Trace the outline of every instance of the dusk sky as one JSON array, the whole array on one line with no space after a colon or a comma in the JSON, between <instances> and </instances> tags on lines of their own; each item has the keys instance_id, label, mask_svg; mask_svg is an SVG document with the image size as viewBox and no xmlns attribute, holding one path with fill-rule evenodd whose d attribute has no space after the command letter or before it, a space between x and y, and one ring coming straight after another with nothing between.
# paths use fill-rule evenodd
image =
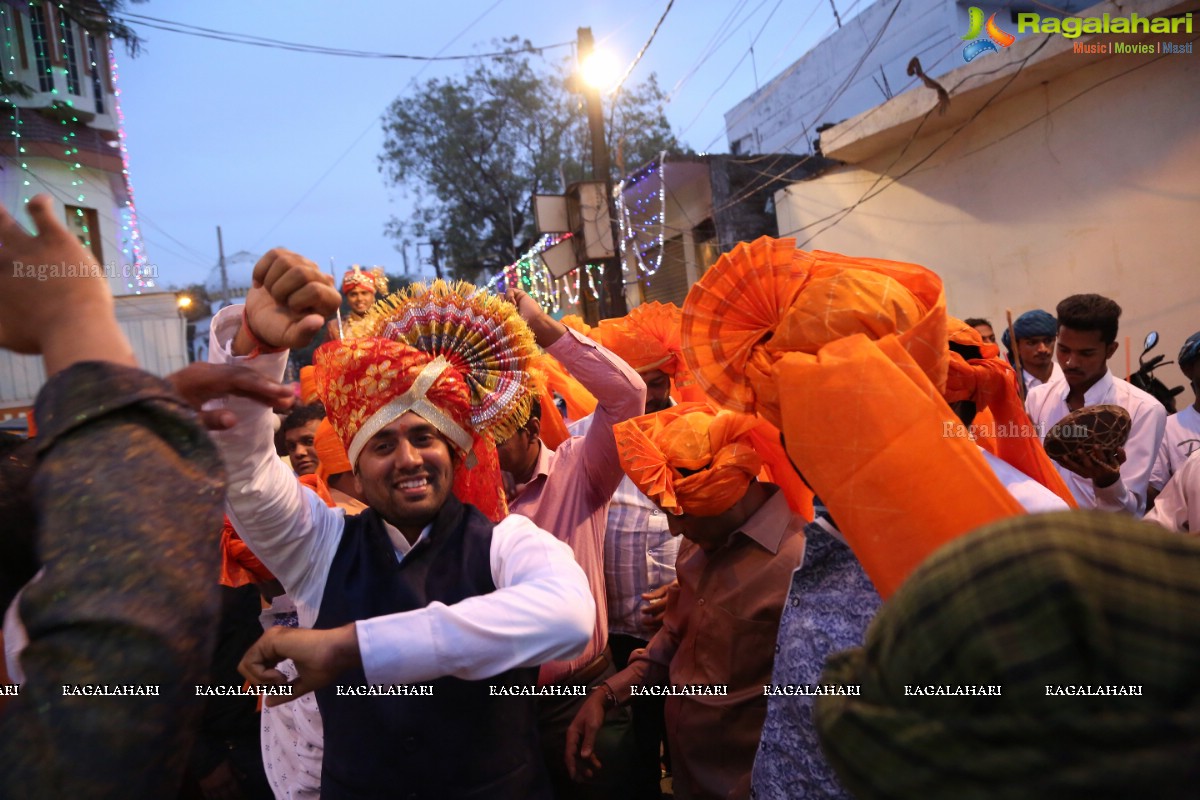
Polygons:
<instances>
[{"instance_id":1,"label":"dusk sky","mask_svg":"<svg viewBox=\"0 0 1200 800\"><path fill-rule=\"evenodd\" d=\"M403 215L409 206L403 192L387 187L376 162L382 146L381 114L392 100L431 78L465 74L471 61L424 62L353 58L262 48L154 29L129 20L146 42L137 59L117 51L133 188L149 261L158 265L161 288L214 280L217 260L216 226L221 224L227 257L244 250L256 256L279 244L341 271L353 263L384 265L391 272L403 272L403 258L383 229L391 215ZM575 42L577 27L591 27L598 46L612 51L624 70L645 42L667 6L667 0L583 0L567 3L538 0L443 0L439 2L276 2L153 0L125 5L132 14L221 31L329 47L424 56L488 52L494 39L517 34L538 46ZM629 82L638 83L653 71L671 98L665 112L677 137L698 152L728 153L724 113L761 86L835 29L829 0L677 0ZM552 59L573 58L573 46L549 50ZM862 8L856 3L838 8L845 21ZM410 249L410 268L415 272L417 252Z\"/></svg>"}]
</instances>

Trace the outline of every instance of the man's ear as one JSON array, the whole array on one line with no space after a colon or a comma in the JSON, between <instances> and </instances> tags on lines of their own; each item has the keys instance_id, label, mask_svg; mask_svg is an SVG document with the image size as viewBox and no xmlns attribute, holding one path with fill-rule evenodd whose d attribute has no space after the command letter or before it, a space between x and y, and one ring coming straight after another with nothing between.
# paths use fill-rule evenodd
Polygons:
<instances>
[{"instance_id":1,"label":"man's ear","mask_svg":"<svg viewBox=\"0 0 1200 800\"><path fill-rule=\"evenodd\" d=\"M531 440L540 438L540 418L536 417L531 417L527 422L525 428L531 437Z\"/></svg>"},{"instance_id":2,"label":"man's ear","mask_svg":"<svg viewBox=\"0 0 1200 800\"><path fill-rule=\"evenodd\" d=\"M1106 347L1106 360L1111 358L1115 354L1120 344L1116 341L1112 342L1107 344Z\"/></svg>"}]
</instances>

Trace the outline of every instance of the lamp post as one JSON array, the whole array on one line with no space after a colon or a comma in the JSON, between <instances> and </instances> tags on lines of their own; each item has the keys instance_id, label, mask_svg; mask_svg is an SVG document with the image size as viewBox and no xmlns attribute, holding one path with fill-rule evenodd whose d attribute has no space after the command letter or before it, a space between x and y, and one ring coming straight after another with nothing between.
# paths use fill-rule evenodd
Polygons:
<instances>
[{"instance_id":1,"label":"lamp post","mask_svg":"<svg viewBox=\"0 0 1200 800\"><path fill-rule=\"evenodd\" d=\"M584 27L577 30L577 46L583 80L582 87L585 100L592 145L592 163L594 180L603 180L605 187L605 195L614 252L613 256L603 259L604 273L604 301L601 305L601 318L621 317L627 313L622 265L617 252L618 233L613 194L609 152L604 134L603 111L600 94L600 85L604 79L594 67L598 55L595 51L591 28Z\"/></svg>"}]
</instances>

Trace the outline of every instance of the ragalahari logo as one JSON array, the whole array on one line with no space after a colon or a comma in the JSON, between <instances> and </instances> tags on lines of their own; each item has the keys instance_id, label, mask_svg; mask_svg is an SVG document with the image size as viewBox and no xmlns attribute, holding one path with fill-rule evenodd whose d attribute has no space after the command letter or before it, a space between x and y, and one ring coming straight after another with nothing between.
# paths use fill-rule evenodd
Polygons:
<instances>
[{"instance_id":1,"label":"ragalahari logo","mask_svg":"<svg viewBox=\"0 0 1200 800\"><path fill-rule=\"evenodd\" d=\"M1007 48L1015 41L1015 37L999 28L995 21L995 12L988 18L985 27L983 11L979 8L971 6L969 10L969 30L961 39L970 42L964 49L963 54L966 63L987 52L999 52L997 46ZM986 32L988 38L976 40L982 32Z\"/></svg>"}]
</instances>

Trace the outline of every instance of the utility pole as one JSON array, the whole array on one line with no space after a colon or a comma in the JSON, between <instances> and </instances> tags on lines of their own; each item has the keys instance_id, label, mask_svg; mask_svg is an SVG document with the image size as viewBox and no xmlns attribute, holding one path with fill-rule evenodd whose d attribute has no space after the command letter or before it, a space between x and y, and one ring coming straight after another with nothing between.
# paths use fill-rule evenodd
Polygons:
<instances>
[{"instance_id":1,"label":"utility pole","mask_svg":"<svg viewBox=\"0 0 1200 800\"><path fill-rule=\"evenodd\" d=\"M219 253L219 267L221 280L222 298L222 308L231 305L231 301L223 245L221 227L218 225L216 229L217 233Z\"/></svg>"},{"instance_id":2,"label":"utility pole","mask_svg":"<svg viewBox=\"0 0 1200 800\"><path fill-rule=\"evenodd\" d=\"M621 261L617 251L618 234L614 203L609 153L604 134L603 111L599 89L581 82L586 104L592 147L593 180L604 181L606 205L610 223L614 256L602 260L604 271L604 301L601 306L601 318L621 317L628 313L624 293L624 279ZM594 43L590 27L577 28L577 46L580 63L593 53Z\"/></svg>"},{"instance_id":3,"label":"utility pole","mask_svg":"<svg viewBox=\"0 0 1200 800\"><path fill-rule=\"evenodd\" d=\"M437 239L432 239L430 242L432 249L432 254L431 258L437 280L443 278L440 262L440 249L441 241Z\"/></svg>"}]
</instances>

